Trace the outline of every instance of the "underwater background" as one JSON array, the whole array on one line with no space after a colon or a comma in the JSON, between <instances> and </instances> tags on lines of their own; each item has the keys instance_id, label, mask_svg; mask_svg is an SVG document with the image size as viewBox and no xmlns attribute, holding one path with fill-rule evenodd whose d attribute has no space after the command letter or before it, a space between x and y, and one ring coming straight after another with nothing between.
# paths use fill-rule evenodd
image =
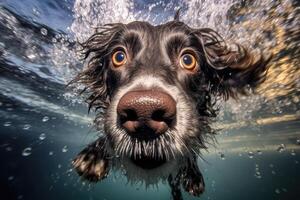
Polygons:
<instances>
[{"instance_id":1,"label":"underwater background","mask_svg":"<svg viewBox=\"0 0 300 200\"><path fill-rule=\"evenodd\" d=\"M182 7L181 20L193 27L209 27L218 31L225 39L237 41L255 51L259 49L274 55L266 82L257 89L256 93L248 97L241 96L239 102L231 99L227 102L218 100L219 116L212 125L220 130L216 138L218 142L202 152L202 158L198 162L206 183L206 191L202 196L197 198L184 193L184 199L223 200L241 199L272 200L300 200L300 6L299 0L282 0L278 1L264 0L183 0L179 1L109 0L0 0L0 200L18 199L37 200L72 199L76 200L171 199L169 186L164 182L146 186L141 182L130 182L121 171L111 172L108 178L96 184L91 184L80 179L78 175L72 170L71 163L76 154L99 135L93 126L93 111L89 114L84 99L78 96L76 91L66 88L66 84L74 77L82 67L82 62L79 58L77 41L85 41L93 32L94 28L102 24L113 22L129 22L133 20L145 20L155 24L163 23L172 19L177 9Z\"/></svg>"}]
</instances>

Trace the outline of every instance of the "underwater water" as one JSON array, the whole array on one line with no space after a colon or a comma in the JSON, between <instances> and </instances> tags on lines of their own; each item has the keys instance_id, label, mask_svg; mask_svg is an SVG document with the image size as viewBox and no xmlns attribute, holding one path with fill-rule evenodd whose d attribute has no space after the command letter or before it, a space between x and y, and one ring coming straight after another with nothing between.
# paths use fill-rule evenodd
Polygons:
<instances>
[{"instance_id":1,"label":"underwater water","mask_svg":"<svg viewBox=\"0 0 300 200\"><path fill-rule=\"evenodd\" d=\"M209 27L215 29L226 39L241 43L255 51L259 49L274 55L266 82L261 85L253 96L241 96L239 102L231 99L227 102L220 100L217 105L220 109L218 117L212 125L220 130L216 138L218 142L202 152L203 158L198 161L206 183L206 190L201 197L195 198L184 192L184 199L230 200L234 199L281 200L292 200L300 199L300 9L300 1L294 0L273 1L269 0L207 0L155 1L137 0L133 1L125 0L0 0L0 164L0 200L17 199L35 200L70 199L108 200L131 199L171 199L170 188L165 182L145 186L142 182L131 183L122 172L114 171L104 180L96 184L85 182L72 170L71 161L86 145L97 138L98 134L92 124L94 113L89 114L85 101L65 85L82 69L82 62L77 54L77 46L75 41L85 41L98 25L114 22L129 22L135 20L145 20L155 24L163 23L172 19L176 10L182 7L181 20L193 27Z\"/></svg>"}]
</instances>

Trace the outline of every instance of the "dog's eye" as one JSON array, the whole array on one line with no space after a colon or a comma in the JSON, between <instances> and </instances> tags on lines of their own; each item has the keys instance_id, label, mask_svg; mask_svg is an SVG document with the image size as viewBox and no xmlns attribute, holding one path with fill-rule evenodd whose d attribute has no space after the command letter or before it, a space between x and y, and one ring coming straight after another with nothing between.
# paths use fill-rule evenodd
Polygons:
<instances>
[{"instance_id":1,"label":"dog's eye","mask_svg":"<svg viewBox=\"0 0 300 200\"><path fill-rule=\"evenodd\" d=\"M180 59L180 64L182 68L189 70L193 70L196 66L196 59L192 54L188 53L184 54L183 54Z\"/></svg>"},{"instance_id":2,"label":"dog's eye","mask_svg":"<svg viewBox=\"0 0 300 200\"><path fill-rule=\"evenodd\" d=\"M112 56L112 61L115 67L119 67L125 64L127 60L127 59L126 55L124 51L116 51Z\"/></svg>"}]
</instances>

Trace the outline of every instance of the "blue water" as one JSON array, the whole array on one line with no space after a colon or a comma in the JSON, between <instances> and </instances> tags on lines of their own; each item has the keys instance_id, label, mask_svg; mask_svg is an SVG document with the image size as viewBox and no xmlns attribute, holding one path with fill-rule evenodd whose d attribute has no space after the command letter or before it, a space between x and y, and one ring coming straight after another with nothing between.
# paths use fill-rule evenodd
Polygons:
<instances>
[{"instance_id":1,"label":"blue water","mask_svg":"<svg viewBox=\"0 0 300 200\"><path fill-rule=\"evenodd\" d=\"M73 96L69 89L65 87L66 81L81 69L81 63L73 60L61 63L57 62L65 59L63 53L73 50L75 33L70 29L74 19L74 0L68 0L1 0L0 5L0 156L1 160L0 169L0 200L22 199L31 200L81 199L98 200L140 199L171 199L169 186L164 181L147 187L142 183L130 183L124 174L113 170L107 179L95 184L91 184L80 179L76 173L72 170L71 161L81 149L96 138L98 134L92 126L93 113L87 114L87 107L79 97ZM250 200L254 199L261 200L287 200L300 199L300 140L299 85L293 85L293 92L274 100L277 104L264 104L254 111L251 116L262 123L253 125L247 122L247 117L242 120L245 124L234 128L235 117L225 112L224 125L229 124L229 128L221 132L217 137L219 143L211 147L208 152L203 152L203 160L199 159L199 166L206 182L206 191L201 197L196 198L184 193L184 199ZM67 41L66 49L60 54L53 53L53 49L58 49L58 41ZM136 1L135 13L144 9L152 2ZM281 54L299 56L299 52L286 50ZM293 101L283 106L277 111L277 106L289 100ZM299 33L292 39L299 45ZM159 14L160 9L156 9L154 13ZM180 4L176 1L175 6Z\"/></svg>"}]
</instances>

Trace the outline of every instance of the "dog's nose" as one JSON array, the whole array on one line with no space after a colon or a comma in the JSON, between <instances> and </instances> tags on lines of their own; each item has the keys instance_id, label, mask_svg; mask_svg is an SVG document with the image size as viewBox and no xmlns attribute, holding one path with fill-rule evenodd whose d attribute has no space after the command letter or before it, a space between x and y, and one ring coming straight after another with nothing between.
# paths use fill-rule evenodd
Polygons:
<instances>
[{"instance_id":1,"label":"dog's nose","mask_svg":"<svg viewBox=\"0 0 300 200\"><path fill-rule=\"evenodd\" d=\"M127 93L121 98L117 107L117 111L122 127L126 129L130 133L134 133L139 134L139 136L151 137L151 135L157 136L164 133L173 126L176 118L176 103L174 99L168 94L164 92L153 90L141 90L139 91L131 91Z\"/></svg>"}]
</instances>

